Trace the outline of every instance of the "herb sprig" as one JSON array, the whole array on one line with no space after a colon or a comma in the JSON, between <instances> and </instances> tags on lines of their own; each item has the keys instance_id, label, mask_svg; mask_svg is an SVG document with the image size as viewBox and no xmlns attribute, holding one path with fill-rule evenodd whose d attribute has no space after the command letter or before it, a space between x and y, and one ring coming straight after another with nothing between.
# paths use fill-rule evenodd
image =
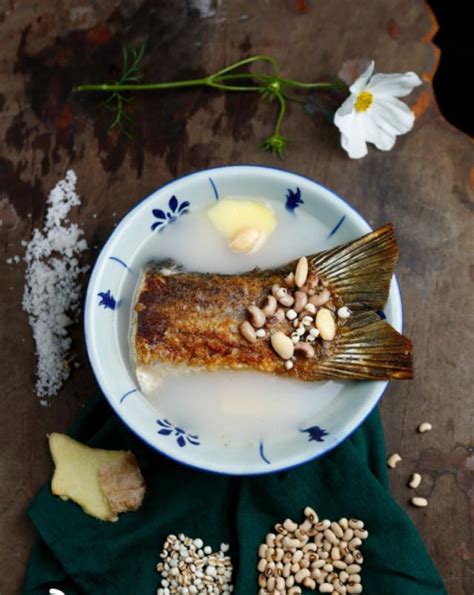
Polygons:
<instances>
[{"instance_id":1,"label":"herb sprig","mask_svg":"<svg viewBox=\"0 0 474 595\"><path fill-rule=\"evenodd\" d=\"M281 157L285 152L288 142L281 130L286 111L287 101L300 101L287 93L288 89L307 91L322 88L340 88L345 85L340 81L328 82L304 82L287 78L281 76L279 64L274 57L266 55L252 56L236 62L214 73L201 78L187 80L152 83L141 82L142 78L141 67L147 45L142 44L136 48L130 50L124 49L121 75L115 82L100 84L83 84L74 89L78 92L101 92L110 94L105 102L106 107L115 114L110 128L120 127L124 134L130 136L129 126L133 120L126 108L134 99L132 92L161 90L202 86L226 92L257 92L265 99L271 102L276 101L278 110L272 134L263 143L263 148ZM241 71L256 64L270 67L270 73Z\"/></svg>"}]
</instances>

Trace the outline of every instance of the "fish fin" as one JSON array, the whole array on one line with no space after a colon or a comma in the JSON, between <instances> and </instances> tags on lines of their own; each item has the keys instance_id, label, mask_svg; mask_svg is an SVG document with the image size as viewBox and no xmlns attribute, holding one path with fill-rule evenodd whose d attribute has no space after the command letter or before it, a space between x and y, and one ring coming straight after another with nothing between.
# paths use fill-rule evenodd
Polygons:
<instances>
[{"instance_id":1,"label":"fish fin","mask_svg":"<svg viewBox=\"0 0 474 595\"><path fill-rule=\"evenodd\" d=\"M383 308L387 299L391 280L398 257L399 252L394 230L392 224L388 224L354 241L323 252L309 258L310 264L323 282L327 285L331 292L341 298L345 305L354 310L369 308L375 310Z\"/></svg>"},{"instance_id":2,"label":"fish fin","mask_svg":"<svg viewBox=\"0 0 474 595\"><path fill-rule=\"evenodd\" d=\"M318 369L322 374L324 379L373 380L413 379L412 344L411 340L399 333L375 312L365 312L354 316L342 327L327 358L318 363Z\"/></svg>"}]
</instances>

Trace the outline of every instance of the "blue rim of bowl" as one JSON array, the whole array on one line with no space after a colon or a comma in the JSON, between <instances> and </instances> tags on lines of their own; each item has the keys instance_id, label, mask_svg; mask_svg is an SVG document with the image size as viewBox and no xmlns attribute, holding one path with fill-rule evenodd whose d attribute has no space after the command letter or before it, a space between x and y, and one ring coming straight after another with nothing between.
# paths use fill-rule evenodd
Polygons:
<instances>
[{"instance_id":1,"label":"blue rim of bowl","mask_svg":"<svg viewBox=\"0 0 474 595\"><path fill-rule=\"evenodd\" d=\"M193 464L179 459L164 451L144 437L131 427L112 399L102 385L99 379L95 364L91 355L91 348L89 334L88 315L92 301L92 282L104 253L119 227L123 225L130 215L159 191L179 181L196 176L208 175L221 170L248 168L275 171L301 178L325 190L342 203L372 230L372 227L350 203L325 185L301 174L271 166L264 166L253 164L238 164L234 165L221 166L197 171L175 178L159 187L131 207L123 217L117 227L111 234L99 253L90 276L85 301L83 320L87 354L96 380L100 389L115 413L132 433L158 453L186 467L218 475L246 477L251 476L266 475L272 473L285 472L325 456L351 437L363 424L379 403L390 381L385 381L374 404L363 418L355 427L339 440L329 446L325 449L299 462L290 465L269 469L239 473L230 471L211 469L204 466ZM403 327L403 309L400 289L396 275L393 276L395 293L394 298L398 302L400 315L400 333Z\"/></svg>"}]
</instances>

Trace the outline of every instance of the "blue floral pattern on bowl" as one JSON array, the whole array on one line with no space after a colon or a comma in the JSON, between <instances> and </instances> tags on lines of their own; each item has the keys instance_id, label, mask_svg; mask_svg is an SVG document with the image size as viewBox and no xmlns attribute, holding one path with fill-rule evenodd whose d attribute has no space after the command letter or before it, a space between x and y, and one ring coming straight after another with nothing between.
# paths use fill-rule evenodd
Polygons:
<instances>
[{"instance_id":1,"label":"blue floral pattern on bowl","mask_svg":"<svg viewBox=\"0 0 474 595\"><path fill-rule=\"evenodd\" d=\"M190 202L186 200L180 203L174 194L168 201L168 210L165 211L161 209L153 209L152 212L153 216L158 220L151 225L151 230L154 231L157 229L161 231L169 224L175 222L180 216L189 212L188 209Z\"/></svg>"},{"instance_id":2,"label":"blue floral pattern on bowl","mask_svg":"<svg viewBox=\"0 0 474 595\"><path fill-rule=\"evenodd\" d=\"M200 445L199 436L189 433L179 427L174 425L166 419L161 419L157 418L156 423L162 428L158 430L158 434L165 436L170 436L174 435L176 439L177 443L180 447L184 447L188 443L192 445L196 446Z\"/></svg>"},{"instance_id":3,"label":"blue floral pattern on bowl","mask_svg":"<svg viewBox=\"0 0 474 595\"><path fill-rule=\"evenodd\" d=\"M111 290L107 290L106 292L100 292L96 295L100 298L98 306L99 305L104 307L104 309L108 309L115 310L117 306L117 303L115 299L111 293Z\"/></svg>"},{"instance_id":4,"label":"blue floral pattern on bowl","mask_svg":"<svg viewBox=\"0 0 474 595\"><path fill-rule=\"evenodd\" d=\"M324 437L330 433L323 429L316 425L299 431L308 433L308 441L324 442Z\"/></svg>"},{"instance_id":5,"label":"blue floral pattern on bowl","mask_svg":"<svg viewBox=\"0 0 474 595\"><path fill-rule=\"evenodd\" d=\"M286 196L286 201L285 205L287 210L293 213L297 207L305 203L301 197L301 190L297 187L295 191L288 188Z\"/></svg>"}]
</instances>

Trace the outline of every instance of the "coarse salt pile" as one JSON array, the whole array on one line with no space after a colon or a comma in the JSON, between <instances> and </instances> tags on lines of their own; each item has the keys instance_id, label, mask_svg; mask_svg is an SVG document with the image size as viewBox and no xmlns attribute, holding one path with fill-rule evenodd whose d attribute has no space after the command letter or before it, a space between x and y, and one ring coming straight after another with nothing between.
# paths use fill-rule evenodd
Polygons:
<instances>
[{"instance_id":1,"label":"coarse salt pile","mask_svg":"<svg viewBox=\"0 0 474 595\"><path fill-rule=\"evenodd\" d=\"M211 547L204 544L201 538L193 539L182 534L176 535L171 534L167 538L161 554L162 561L156 566L162 577L161 586L157 591L157 595L168 595L177 593L185 595L193 595L201 593L212 594L232 593L234 589L231 583L233 569L231 559L226 553L230 547L226 544L221 544L219 552L213 552Z\"/></svg>"},{"instance_id":2,"label":"coarse salt pile","mask_svg":"<svg viewBox=\"0 0 474 595\"><path fill-rule=\"evenodd\" d=\"M68 170L64 179L57 183L50 193L47 202L48 209L43 230L35 229L27 246L24 259L27 264L23 300L23 309L28 313L36 348L37 362L37 371L36 394L41 397L48 397L56 394L70 373L66 361L71 344L67 329L76 319L80 305L80 289L79 278L89 267L80 265L78 257L88 246L78 225L69 221L67 217L71 208L80 204L80 199L75 190L77 177L74 171Z\"/></svg>"}]
</instances>

